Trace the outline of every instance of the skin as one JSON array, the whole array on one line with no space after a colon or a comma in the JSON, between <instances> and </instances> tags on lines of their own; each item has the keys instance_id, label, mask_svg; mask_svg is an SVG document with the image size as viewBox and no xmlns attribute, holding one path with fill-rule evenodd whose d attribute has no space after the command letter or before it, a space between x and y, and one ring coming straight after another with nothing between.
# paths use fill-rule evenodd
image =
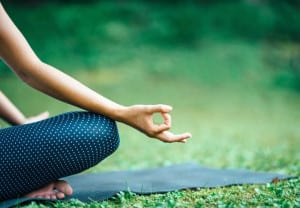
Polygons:
<instances>
[{"instance_id":1,"label":"skin","mask_svg":"<svg viewBox=\"0 0 300 208\"><path fill-rule=\"evenodd\" d=\"M34 122L45 119L49 117L49 113L48 112L44 112L38 115L32 117L26 118L20 110L6 97L2 91L0 91L0 117L12 125L20 125Z\"/></svg>"},{"instance_id":2,"label":"skin","mask_svg":"<svg viewBox=\"0 0 300 208\"><path fill-rule=\"evenodd\" d=\"M169 131L171 127L171 116L172 106L162 104L152 105L140 105L124 106L114 102L89 88L73 78L54 67L45 63L38 58L22 34L9 17L0 3L0 56L6 63L16 74L21 79L30 86L52 97L62 101L76 106L86 110L104 115L117 121L122 122L142 132L148 136L168 143L177 142L185 143L187 139L191 137L191 133L174 134ZM27 195L31 197L62 198L66 195L72 194L72 189L65 181L57 181ZM6 99L6 104L0 105L0 115L9 122L15 125L24 123L25 117L7 102L8 99L1 92L0 102ZM156 112L162 115L163 121L160 125L153 122L153 116Z\"/></svg>"}]
</instances>

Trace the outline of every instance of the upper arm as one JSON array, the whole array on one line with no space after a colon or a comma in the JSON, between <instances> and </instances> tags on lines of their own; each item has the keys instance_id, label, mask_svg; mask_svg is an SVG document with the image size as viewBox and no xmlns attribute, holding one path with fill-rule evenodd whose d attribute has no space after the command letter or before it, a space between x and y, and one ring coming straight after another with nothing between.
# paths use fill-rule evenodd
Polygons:
<instances>
[{"instance_id":1,"label":"upper arm","mask_svg":"<svg viewBox=\"0 0 300 208\"><path fill-rule=\"evenodd\" d=\"M0 55L3 60L22 78L26 75L28 70L35 68L31 67L40 61L33 51L24 37L9 17L0 2Z\"/></svg>"}]
</instances>

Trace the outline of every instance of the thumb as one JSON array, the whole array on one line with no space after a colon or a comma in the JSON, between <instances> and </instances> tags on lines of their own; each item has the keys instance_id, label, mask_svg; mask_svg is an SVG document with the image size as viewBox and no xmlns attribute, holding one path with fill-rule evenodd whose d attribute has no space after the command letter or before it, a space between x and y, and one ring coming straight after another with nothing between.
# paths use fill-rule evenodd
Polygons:
<instances>
[{"instance_id":1,"label":"thumb","mask_svg":"<svg viewBox=\"0 0 300 208\"><path fill-rule=\"evenodd\" d=\"M149 113L168 113L172 111L172 107L168 105L160 104L156 105L153 105L149 106Z\"/></svg>"}]
</instances>

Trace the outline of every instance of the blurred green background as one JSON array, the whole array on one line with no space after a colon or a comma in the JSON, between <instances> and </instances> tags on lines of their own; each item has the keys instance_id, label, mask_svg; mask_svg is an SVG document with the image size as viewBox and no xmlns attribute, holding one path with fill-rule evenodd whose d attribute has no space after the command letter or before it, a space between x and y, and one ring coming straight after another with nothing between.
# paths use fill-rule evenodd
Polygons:
<instances>
[{"instance_id":1,"label":"blurred green background","mask_svg":"<svg viewBox=\"0 0 300 208\"><path fill-rule=\"evenodd\" d=\"M148 138L142 134L122 124L118 124L120 129L121 143L120 149L111 157L89 171L99 171L117 169L136 169L192 161L211 167L244 168L265 171L273 171L299 175L300 171L300 124L300 1L250 0L222 0L130 1L123 0L107 1L45 1L32 0L30 1L2 1L5 8L40 58L44 61L71 75L100 93L124 105L165 103L173 106L173 132L178 133L189 131L194 137L185 144L165 144ZM47 110L53 115L72 110L76 108L47 97L23 84L2 62L0 68L0 89L28 116ZM3 121L1 126L7 126Z\"/></svg>"}]
</instances>

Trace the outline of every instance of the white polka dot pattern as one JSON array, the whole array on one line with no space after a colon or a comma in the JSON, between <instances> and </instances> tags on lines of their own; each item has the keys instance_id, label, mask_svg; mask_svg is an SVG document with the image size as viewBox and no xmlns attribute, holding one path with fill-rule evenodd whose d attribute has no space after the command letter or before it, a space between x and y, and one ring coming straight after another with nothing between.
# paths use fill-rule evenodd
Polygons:
<instances>
[{"instance_id":1,"label":"white polka dot pattern","mask_svg":"<svg viewBox=\"0 0 300 208\"><path fill-rule=\"evenodd\" d=\"M116 125L114 121L104 116L88 112L70 112L38 122L30 124L10 127L4 129L0 129L0 201L18 197L37 189L58 179L67 176L78 173L95 165L105 158L113 153L119 147L119 137Z\"/></svg>"}]
</instances>

